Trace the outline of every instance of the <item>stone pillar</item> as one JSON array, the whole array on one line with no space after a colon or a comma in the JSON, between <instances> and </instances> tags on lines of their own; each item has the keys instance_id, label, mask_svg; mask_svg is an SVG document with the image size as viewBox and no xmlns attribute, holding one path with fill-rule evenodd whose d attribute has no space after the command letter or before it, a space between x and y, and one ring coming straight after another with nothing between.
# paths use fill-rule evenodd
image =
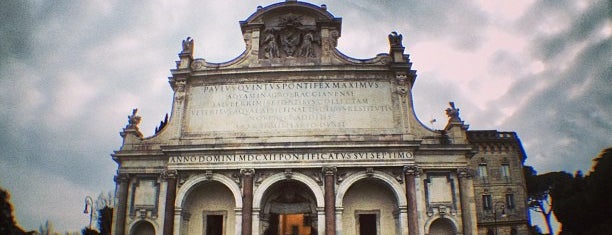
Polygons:
<instances>
[{"instance_id":1,"label":"stone pillar","mask_svg":"<svg viewBox=\"0 0 612 235\"><path fill-rule=\"evenodd\" d=\"M335 235L336 230L336 226L335 215L336 217L335 208L335 174L337 169L334 167L323 167L324 178L325 195L324 199L325 207L324 205L325 215L325 235Z\"/></svg>"},{"instance_id":2,"label":"stone pillar","mask_svg":"<svg viewBox=\"0 0 612 235\"><path fill-rule=\"evenodd\" d=\"M416 193L416 178L420 173L420 169L416 166L404 166L405 180L406 193L407 199L408 221L408 227L409 235L417 235L419 230L418 219L418 215Z\"/></svg>"},{"instance_id":3,"label":"stone pillar","mask_svg":"<svg viewBox=\"0 0 612 235\"><path fill-rule=\"evenodd\" d=\"M124 235L126 218L126 213L128 193L129 175L124 173L121 173L115 176L115 180L118 186L117 196L118 198L116 212L116 217L115 222L113 227L115 235Z\"/></svg>"},{"instance_id":4,"label":"stone pillar","mask_svg":"<svg viewBox=\"0 0 612 235\"><path fill-rule=\"evenodd\" d=\"M163 235L172 235L174 230L174 218L175 214L174 212L175 208L174 204L175 204L176 195L177 175L177 170L166 170L162 172L161 178L166 180L166 193L164 215L164 220Z\"/></svg>"},{"instance_id":5,"label":"stone pillar","mask_svg":"<svg viewBox=\"0 0 612 235\"><path fill-rule=\"evenodd\" d=\"M253 194L253 179L254 169L241 169L240 172L242 176L243 195L242 220L242 235L252 235L252 228Z\"/></svg>"},{"instance_id":6,"label":"stone pillar","mask_svg":"<svg viewBox=\"0 0 612 235\"><path fill-rule=\"evenodd\" d=\"M474 216L476 212L474 199L472 186L473 182L472 179L472 175L467 168L459 168L457 172L460 188L460 197L461 209L463 225L463 235L476 235L477 233L476 222Z\"/></svg>"}]
</instances>

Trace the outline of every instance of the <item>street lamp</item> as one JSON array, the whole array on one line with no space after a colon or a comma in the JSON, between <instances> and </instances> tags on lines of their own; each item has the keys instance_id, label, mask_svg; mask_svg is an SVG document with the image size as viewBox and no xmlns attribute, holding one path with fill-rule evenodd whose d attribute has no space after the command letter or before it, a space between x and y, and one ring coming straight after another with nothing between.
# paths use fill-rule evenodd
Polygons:
<instances>
[{"instance_id":1,"label":"street lamp","mask_svg":"<svg viewBox=\"0 0 612 235\"><path fill-rule=\"evenodd\" d=\"M92 220L94 211L95 211L93 199L89 196L86 196L85 199L85 208L83 212L85 214L90 213L90 219L89 226L89 230L92 230ZM88 208L90 208L90 211L88 211Z\"/></svg>"},{"instance_id":2,"label":"street lamp","mask_svg":"<svg viewBox=\"0 0 612 235\"><path fill-rule=\"evenodd\" d=\"M497 219L498 215L497 214L499 209L501 214L499 215L503 218L506 217L505 208L505 204L502 202L496 202L493 209L493 213L495 230L495 235L498 235L498 228Z\"/></svg>"}]
</instances>

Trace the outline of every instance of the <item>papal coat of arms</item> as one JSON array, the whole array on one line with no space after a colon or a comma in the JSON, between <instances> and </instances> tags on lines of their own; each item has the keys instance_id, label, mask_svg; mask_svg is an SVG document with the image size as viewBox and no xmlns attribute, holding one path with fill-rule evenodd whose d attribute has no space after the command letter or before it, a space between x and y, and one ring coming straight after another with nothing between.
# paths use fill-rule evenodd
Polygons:
<instances>
[{"instance_id":1,"label":"papal coat of arms","mask_svg":"<svg viewBox=\"0 0 612 235\"><path fill-rule=\"evenodd\" d=\"M279 18L279 22L277 26L267 28L264 32L263 40L260 42L263 49L263 57L268 59L284 57L316 57L314 46L318 41L316 40L315 33L306 26L301 23L301 17L291 14L289 14Z\"/></svg>"}]
</instances>

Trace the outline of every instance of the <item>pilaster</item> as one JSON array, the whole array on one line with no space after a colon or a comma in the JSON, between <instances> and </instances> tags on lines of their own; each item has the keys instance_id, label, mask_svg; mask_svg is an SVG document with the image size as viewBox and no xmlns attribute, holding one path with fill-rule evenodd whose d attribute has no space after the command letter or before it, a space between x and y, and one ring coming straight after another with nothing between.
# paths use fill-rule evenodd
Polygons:
<instances>
[{"instance_id":1,"label":"pilaster","mask_svg":"<svg viewBox=\"0 0 612 235\"><path fill-rule=\"evenodd\" d=\"M417 203L416 194L416 178L422 173L419 167L415 165L410 165L408 166L404 166L405 181L407 201L408 217L408 227L409 235L417 235L419 230L418 217Z\"/></svg>"},{"instance_id":2,"label":"pilaster","mask_svg":"<svg viewBox=\"0 0 612 235\"><path fill-rule=\"evenodd\" d=\"M474 199L473 182L472 177L473 175L468 168L458 168L457 171L457 176L459 181L460 189L460 201L462 210L463 232L464 235L477 235L476 216L476 208Z\"/></svg>"},{"instance_id":3,"label":"pilaster","mask_svg":"<svg viewBox=\"0 0 612 235\"><path fill-rule=\"evenodd\" d=\"M127 205L128 192L129 180L129 175L124 173L120 173L115 176L115 181L118 185L117 198L118 199L117 206L115 221L115 223L112 229L114 230L113 234L118 235L123 235L125 232L126 213Z\"/></svg>"},{"instance_id":4,"label":"pilaster","mask_svg":"<svg viewBox=\"0 0 612 235\"><path fill-rule=\"evenodd\" d=\"M178 171L174 170L164 170L161 175L162 180L165 180L167 185L166 194L166 199L165 203L164 216L163 235L172 235L174 230L174 213L175 207L174 207L176 196L176 187Z\"/></svg>"},{"instance_id":5,"label":"pilaster","mask_svg":"<svg viewBox=\"0 0 612 235\"><path fill-rule=\"evenodd\" d=\"M336 167L323 167L323 170L325 181L324 185L325 189L325 198L324 196L325 204L325 235L336 235L336 223L335 219L336 215L335 210L335 175L337 171Z\"/></svg>"},{"instance_id":6,"label":"pilaster","mask_svg":"<svg viewBox=\"0 0 612 235\"><path fill-rule=\"evenodd\" d=\"M243 196L242 219L242 235L252 235L252 230L253 202L253 176L256 170L252 169L241 169L240 172L242 176L243 182Z\"/></svg>"}]
</instances>

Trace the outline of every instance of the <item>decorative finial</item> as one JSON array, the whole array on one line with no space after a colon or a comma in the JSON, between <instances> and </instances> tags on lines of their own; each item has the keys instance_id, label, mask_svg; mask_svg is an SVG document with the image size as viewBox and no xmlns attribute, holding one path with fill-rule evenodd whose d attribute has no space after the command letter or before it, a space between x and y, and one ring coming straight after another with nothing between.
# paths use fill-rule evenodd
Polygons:
<instances>
[{"instance_id":1,"label":"decorative finial","mask_svg":"<svg viewBox=\"0 0 612 235\"><path fill-rule=\"evenodd\" d=\"M391 47L403 47L402 42L402 40L403 36L395 31L392 32L392 33L388 35L389 41Z\"/></svg>"},{"instance_id":2,"label":"decorative finial","mask_svg":"<svg viewBox=\"0 0 612 235\"><path fill-rule=\"evenodd\" d=\"M133 109L132 115L128 115L128 124L126 128L136 127L137 128L141 120L141 117L136 115L138 110L136 107L135 109Z\"/></svg>"},{"instance_id":3,"label":"decorative finial","mask_svg":"<svg viewBox=\"0 0 612 235\"><path fill-rule=\"evenodd\" d=\"M193 53L194 44L194 40L190 37L187 37L186 39L182 41L182 52L180 53Z\"/></svg>"},{"instance_id":4,"label":"decorative finial","mask_svg":"<svg viewBox=\"0 0 612 235\"><path fill-rule=\"evenodd\" d=\"M455 106L454 102L449 102L450 107L446 109L446 114L449 118L449 121L461 121L460 117L459 116L459 109L455 107Z\"/></svg>"}]
</instances>

